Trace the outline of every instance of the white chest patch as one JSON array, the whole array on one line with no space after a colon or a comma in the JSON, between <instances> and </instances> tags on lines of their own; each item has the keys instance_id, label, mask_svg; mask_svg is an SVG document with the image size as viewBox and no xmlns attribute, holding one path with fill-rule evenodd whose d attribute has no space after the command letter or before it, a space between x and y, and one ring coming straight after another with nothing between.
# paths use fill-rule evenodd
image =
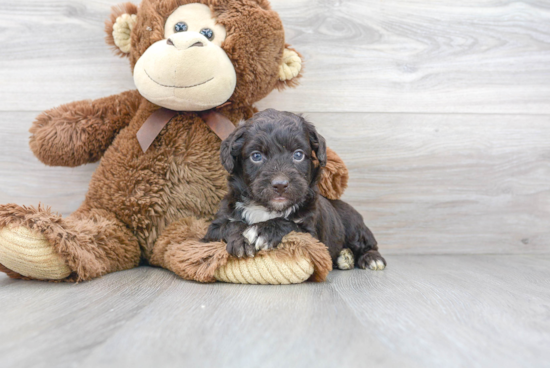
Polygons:
<instances>
[{"instance_id":1,"label":"white chest patch","mask_svg":"<svg viewBox=\"0 0 550 368\"><path fill-rule=\"evenodd\" d=\"M242 215L245 221L250 225L271 220L277 218L286 218L292 214L296 209L297 205L292 207L283 212L274 211L270 211L263 206L251 203L247 205L241 202L236 202L236 209L242 209L243 213Z\"/></svg>"}]
</instances>

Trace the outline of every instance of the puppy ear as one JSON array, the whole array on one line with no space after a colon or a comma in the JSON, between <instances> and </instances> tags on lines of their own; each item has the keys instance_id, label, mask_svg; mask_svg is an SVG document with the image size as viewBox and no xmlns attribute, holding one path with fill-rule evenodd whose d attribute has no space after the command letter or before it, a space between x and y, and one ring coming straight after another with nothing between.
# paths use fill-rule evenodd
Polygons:
<instances>
[{"instance_id":1,"label":"puppy ear","mask_svg":"<svg viewBox=\"0 0 550 368\"><path fill-rule=\"evenodd\" d=\"M222 166L231 174L233 173L238 159L241 154L242 149L244 144L244 135L246 131L246 126L243 125L239 127L227 138L222 142L220 154Z\"/></svg>"},{"instance_id":2,"label":"puppy ear","mask_svg":"<svg viewBox=\"0 0 550 368\"><path fill-rule=\"evenodd\" d=\"M125 3L114 7L113 6L111 16L105 23L105 30L107 34L106 39L107 43L112 46L116 53L121 56L128 56L131 50L131 39L132 31L137 21L137 15L138 10L137 6L131 3Z\"/></svg>"},{"instance_id":3,"label":"puppy ear","mask_svg":"<svg viewBox=\"0 0 550 368\"><path fill-rule=\"evenodd\" d=\"M325 167L327 163L327 153L326 142L324 138L317 132L315 127L311 123L305 122L305 126L309 137L310 144L319 162L321 167Z\"/></svg>"}]
</instances>

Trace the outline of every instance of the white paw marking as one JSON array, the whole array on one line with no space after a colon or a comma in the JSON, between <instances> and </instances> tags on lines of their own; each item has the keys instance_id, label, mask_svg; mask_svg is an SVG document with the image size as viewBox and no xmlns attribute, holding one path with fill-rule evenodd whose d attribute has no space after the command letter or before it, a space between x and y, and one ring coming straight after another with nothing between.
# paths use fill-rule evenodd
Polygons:
<instances>
[{"instance_id":1,"label":"white paw marking","mask_svg":"<svg viewBox=\"0 0 550 368\"><path fill-rule=\"evenodd\" d=\"M374 270L383 270L385 267L384 263L380 260L373 260L369 262L369 269Z\"/></svg>"},{"instance_id":2,"label":"white paw marking","mask_svg":"<svg viewBox=\"0 0 550 368\"><path fill-rule=\"evenodd\" d=\"M256 226L250 226L250 227L246 229L243 233L243 235L251 245L255 245L256 250L268 249L268 244L266 239L262 236L259 236L258 231L258 227Z\"/></svg>"},{"instance_id":3,"label":"white paw marking","mask_svg":"<svg viewBox=\"0 0 550 368\"><path fill-rule=\"evenodd\" d=\"M249 244L254 244L256 241L258 237L258 231L257 226L252 226L248 228L243 232L243 236L248 240Z\"/></svg>"},{"instance_id":4,"label":"white paw marking","mask_svg":"<svg viewBox=\"0 0 550 368\"><path fill-rule=\"evenodd\" d=\"M260 250L267 249L268 245L268 244L265 238L261 236L259 236L256 240L255 246L256 250Z\"/></svg>"},{"instance_id":5,"label":"white paw marking","mask_svg":"<svg viewBox=\"0 0 550 368\"><path fill-rule=\"evenodd\" d=\"M250 225L271 220L277 218L286 218L296 211L297 205L293 206L285 211L283 212L276 212L270 211L265 207L254 203L246 204L240 202L236 202L236 208L243 210L242 216L246 222Z\"/></svg>"}]
</instances>

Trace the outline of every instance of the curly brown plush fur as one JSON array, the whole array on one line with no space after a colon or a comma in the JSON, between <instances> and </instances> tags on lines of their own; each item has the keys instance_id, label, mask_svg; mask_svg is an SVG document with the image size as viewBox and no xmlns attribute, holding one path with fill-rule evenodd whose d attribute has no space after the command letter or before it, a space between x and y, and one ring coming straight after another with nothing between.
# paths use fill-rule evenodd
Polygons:
<instances>
[{"instance_id":1,"label":"curly brown plush fur","mask_svg":"<svg viewBox=\"0 0 550 368\"><path fill-rule=\"evenodd\" d=\"M38 208L12 205L0 205L0 228L8 226L22 226L39 233L46 237L74 273L70 278L74 280L89 280L108 273L133 268L139 264L140 256L140 249L137 241L127 227L115 218L115 215L103 210L82 208L66 219L57 214L51 212L51 209L38 206Z\"/></svg>"},{"instance_id":2,"label":"curly brown plush fur","mask_svg":"<svg viewBox=\"0 0 550 368\"><path fill-rule=\"evenodd\" d=\"M136 134L145 122L159 107L141 97L137 91L131 91L94 101L74 102L45 112L38 116L31 129L31 149L44 164L71 167L102 160L93 176L84 203L74 214L64 219L43 207L24 207L13 204L0 205L0 226L24 226L43 234L73 272L68 281L89 280L107 273L136 267L142 259L171 270L184 278L207 282L212 280L213 270L227 259L219 244L198 244L206 231L207 221L211 219L226 191L226 174L219 161L220 140L195 112L182 112L165 127L145 154L136 139ZM106 27L108 43L114 44L112 37L113 24L121 13L138 14L132 34L132 47L129 56L132 69L143 53L154 43L164 38L163 29L167 17L180 5L196 2L208 5L227 30L227 37L222 47L234 65L237 75L237 87L228 104L217 110L235 124L251 117L256 110L253 105L276 88L296 85L297 79L282 83L277 76L285 45L284 32L280 19L265 0L144 0L139 8L128 3L116 8ZM347 178L347 171L337 156L332 155L333 169L320 186L330 198L341 196ZM2 266L0 270L13 277L19 276ZM317 273L318 281L327 273L326 267ZM309 237L300 244L307 244Z\"/></svg>"},{"instance_id":3,"label":"curly brown plush fur","mask_svg":"<svg viewBox=\"0 0 550 368\"><path fill-rule=\"evenodd\" d=\"M326 155L327 153L327 163L322 172L319 187L322 194L328 199L335 200L340 198L348 185L349 175L346 166L341 158L331 149L327 147Z\"/></svg>"},{"instance_id":4,"label":"curly brown plush fur","mask_svg":"<svg viewBox=\"0 0 550 368\"><path fill-rule=\"evenodd\" d=\"M39 115L30 130L31 135L30 144L31 149L37 158L47 165L74 167L98 161L122 128L126 127L135 115L138 109L142 99L137 91L130 91L120 94L96 100L80 101L63 105Z\"/></svg>"}]
</instances>

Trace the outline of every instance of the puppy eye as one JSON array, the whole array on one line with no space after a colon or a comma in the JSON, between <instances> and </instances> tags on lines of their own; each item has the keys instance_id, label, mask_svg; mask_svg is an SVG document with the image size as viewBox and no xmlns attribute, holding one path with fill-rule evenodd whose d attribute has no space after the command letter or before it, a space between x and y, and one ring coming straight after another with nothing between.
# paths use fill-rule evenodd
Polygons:
<instances>
[{"instance_id":1,"label":"puppy eye","mask_svg":"<svg viewBox=\"0 0 550 368\"><path fill-rule=\"evenodd\" d=\"M301 150L297 150L296 152L295 150L293 157L294 161L299 162L303 161L305 157L305 155L303 151Z\"/></svg>"},{"instance_id":2,"label":"puppy eye","mask_svg":"<svg viewBox=\"0 0 550 368\"><path fill-rule=\"evenodd\" d=\"M186 23L184 22L179 22L177 23L176 23L174 28L175 32L184 32L188 30L188 27Z\"/></svg>"},{"instance_id":3,"label":"puppy eye","mask_svg":"<svg viewBox=\"0 0 550 368\"><path fill-rule=\"evenodd\" d=\"M263 155L259 152L255 151L257 152L253 152L250 157L253 162L258 163L262 161L263 159Z\"/></svg>"},{"instance_id":4,"label":"puppy eye","mask_svg":"<svg viewBox=\"0 0 550 368\"><path fill-rule=\"evenodd\" d=\"M211 29L207 28L205 28L203 29L199 32L209 40L210 40L211 42L214 37L214 33Z\"/></svg>"}]
</instances>

